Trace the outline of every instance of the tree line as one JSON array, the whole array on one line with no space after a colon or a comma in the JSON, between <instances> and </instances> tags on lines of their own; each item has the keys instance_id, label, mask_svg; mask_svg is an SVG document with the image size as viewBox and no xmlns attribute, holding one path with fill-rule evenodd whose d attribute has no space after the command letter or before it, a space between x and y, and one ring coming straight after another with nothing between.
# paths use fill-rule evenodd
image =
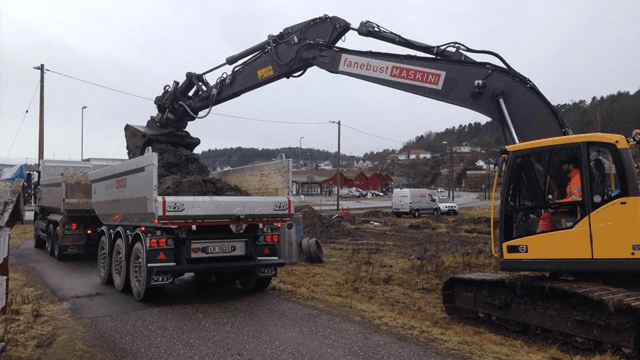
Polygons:
<instances>
[{"instance_id":1,"label":"tree line","mask_svg":"<svg viewBox=\"0 0 640 360\"><path fill-rule=\"evenodd\" d=\"M554 105L564 119L567 126L576 134L592 132L604 132L629 136L634 129L640 128L640 89L633 94L627 91L621 91L606 96L594 97L589 101L583 100ZM494 149L505 145L502 127L497 122L489 121L485 123L475 122L448 128L441 132L428 131L409 140L397 151L401 153L419 149L438 154L446 151L444 141L455 146L466 144L484 149ZM201 161L211 169L245 166L253 163L269 161L277 158L280 153L287 158L293 159L294 164L314 165L329 160L335 166L337 158L336 153L318 149L291 147L271 149L264 149L235 147L237 148L212 149L206 150L200 154ZM372 162L387 170L391 170L389 158L396 150L387 149L377 152L368 152L361 157L341 155L341 163L346 164L361 160ZM432 164L418 175L422 177L439 169L442 165Z\"/></svg>"}]
</instances>

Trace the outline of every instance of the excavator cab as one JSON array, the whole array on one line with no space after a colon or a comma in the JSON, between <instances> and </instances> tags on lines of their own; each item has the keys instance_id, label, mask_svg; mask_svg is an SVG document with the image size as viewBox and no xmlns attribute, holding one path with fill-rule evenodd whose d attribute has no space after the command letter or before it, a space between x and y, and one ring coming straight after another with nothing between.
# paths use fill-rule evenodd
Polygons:
<instances>
[{"instance_id":1,"label":"excavator cab","mask_svg":"<svg viewBox=\"0 0 640 360\"><path fill-rule=\"evenodd\" d=\"M502 270L518 271L573 272L593 272L596 266L607 272L613 272L627 267L632 259L640 258L640 245L634 227L639 221L640 201L636 171L627 142L622 136L605 134L585 134L559 137L507 146L508 158L502 193L500 234L501 256L500 266ZM576 163L574 171L568 172L566 164L569 158ZM640 265L633 265L639 270Z\"/></svg>"}]
</instances>

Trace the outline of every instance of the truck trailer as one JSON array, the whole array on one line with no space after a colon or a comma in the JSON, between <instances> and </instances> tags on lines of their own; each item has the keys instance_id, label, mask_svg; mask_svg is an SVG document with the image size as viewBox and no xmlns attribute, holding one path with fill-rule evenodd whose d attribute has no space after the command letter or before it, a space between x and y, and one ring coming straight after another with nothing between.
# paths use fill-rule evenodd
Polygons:
<instances>
[{"instance_id":1,"label":"truck trailer","mask_svg":"<svg viewBox=\"0 0 640 360\"><path fill-rule=\"evenodd\" d=\"M116 159L91 159L84 161L41 160L34 212L34 248L46 248L49 254L60 260L70 256L94 253L97 247L97 239L94 231L101 226L91 203L91 185L88 179L89 172L124 161Z\"/></svg>"},{"instance_id":2,"label":"truck trailer","mask_svg":"<svg viewBox=\"0 0 640 360\"><path fill-rule=\"evenodd\" d=\"M213 276L218 283L231 284L239 281L244 290L265 290L277 273L277 268L285 265L285 261L278 257L279 243L287 228L293 227L289 221L294 211L292 199L287 196L162 196L158 194L158 154L150 152L142 156L89 173L93 208L102 225L97 231L98 245L97 256L99 277L102 283L112 283L119 292L130 287L135 298L142 301L156 298L164 292L164 288L186 273L193 273L199 277Z\"/></svg>"}]
</instances>

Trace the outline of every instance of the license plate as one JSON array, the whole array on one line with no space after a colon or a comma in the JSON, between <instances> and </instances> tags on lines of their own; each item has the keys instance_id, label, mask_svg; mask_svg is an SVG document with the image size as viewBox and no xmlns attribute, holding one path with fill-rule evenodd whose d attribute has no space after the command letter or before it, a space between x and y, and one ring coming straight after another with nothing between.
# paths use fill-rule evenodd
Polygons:
<instances>
[{"instance_id":1,"label":"license plate","mask_svg":"<svg viewBox=\"0 0 640 360\"><path fill-rule=\"evenodd\" d=\"M207 254L228 254L233 252L237 250L236 246L232 245L215 245L213 246L206 246L202 248L201 249L202 253Z\"/></svg>"},{"instance_id":2,"label":"license plate","mask_svg":"<svg viewBox=\"0 0 640 360\"><path fill-rule=\"evenodd\" d=\"M246 249L246 240L242 240L224 241L226 240L219 241L206 240L204 241L193 241L191 244L191 257L194 258L210 257L231 256L238 256L245 255Z\"/></svg>"}]
</instances>

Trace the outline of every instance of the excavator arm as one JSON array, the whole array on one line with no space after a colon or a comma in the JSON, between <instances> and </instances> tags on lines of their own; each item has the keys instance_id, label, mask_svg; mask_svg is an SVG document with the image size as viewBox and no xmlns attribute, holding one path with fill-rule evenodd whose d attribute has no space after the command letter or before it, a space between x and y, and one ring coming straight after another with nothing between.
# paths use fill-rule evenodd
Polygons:
<instances>
[{"instance_id":1,"label":"excavator arm","mask_svg":"<svg viewBox=\"0 0 640 360\"><path fill-rule=\"evenodd\" d=\"M192 151L199 143L199 139L191 137L185 130L189 121L207 116L212 107L283 78L300 77L309 68L315 66L332 73L344 75L459 106L478 112L501 124L508 144L570 134L561 117L531 81L514 70L498 54L488 51L471 49L459 43L451 43L440 46L427 45L401 36L368 21L362 22L356 30L346 20L325 15L290 27L260 43L226 59L224 63L202 73L187 73L184 81L165 86L164 92L154 100L159 112L149 120L146 126L126 125L125 130L129 157L139 156L147 145L158 142L184 147ZM421 52L424 56L352 50L336 46L337 42L351 29L361 35ZM223 73L212 84L207 81L206 75L224 66L237 64L229 73ZM502 64L475 61L467 53L490 55Z\"/></svg>"}]
</instances>

